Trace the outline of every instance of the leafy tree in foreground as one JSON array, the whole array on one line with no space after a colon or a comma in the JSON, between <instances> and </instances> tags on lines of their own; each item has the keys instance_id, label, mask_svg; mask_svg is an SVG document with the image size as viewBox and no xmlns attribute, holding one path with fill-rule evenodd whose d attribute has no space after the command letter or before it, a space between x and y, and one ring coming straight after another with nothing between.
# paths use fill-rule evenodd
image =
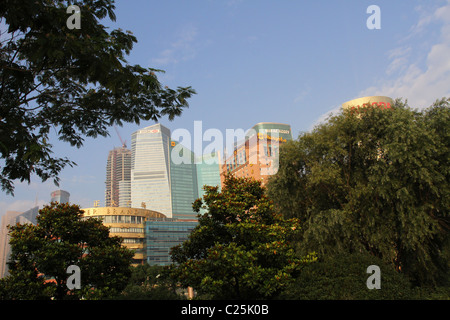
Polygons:
<instances>
[{"instance_id":1,"label":"leafy tree in foreground","mask_svg":"<svg viewBox=\"0 0 450 320\"><path fill-rule=\"evenodd\" d=\"M168 277L167 273L164 271L165 267L159 266L150 266L148 263L143 265L139 265L135 267L131 267L132 272L127 285L123 292L116 298L123 300L179 300L186 298L176 292L176 285L170 277Z\"/></svg>"},{"instance_id":2,"label":"leafy tree in foreground","mask_svg":"<svg viewBox=\"0 0 450 320\"><path fill-rule=\"evenodd\" d=\"M59 139L81 148L85 137L108 136L108 127L116 124L121 125L125 122L138 123L142 120L156 120L165 115L171 120L182 113L183 108L189 106L187 101L195 92L189 87L168 88L162 86L155 75L159 70L128 64L125 59L138 39L129 31L125 32L119 29L110 31L99 21L108 17L115 22L114 0L59 1L55 0L3 0L0 9L0 21L2 28L0 35L0 153L0 183L3 191L14 194L13 180L28 181L33 173L44 181L51 178L57 185L59 172L67 165L75 165L70 159L54 157L49 139L50 128L54 130ZM70 17L66 10L72 3L80 7L81 29L68 29L66 22Z\"/></svg>"},{"instance_id":3,"label":"leafy tree in foreground","mask_svg":"<svg viewBox=\"0 0 450 320\"><path fill-rule=\"evenodd\" d=\"M411 109L398 99L391 109L364 108L355 113L351 110L343 111L317 127L311 132L302 134L298 139L281 146L279 170L269 181L268 188L269 197L274 200L277 209L288 217L297 217L302 223L300 249L317 251L319 256L366 251L388 263L408 275L415 284L444 285L449 273L449 247L450 170L449 164L450 148L450 99L442 99L426 110L419 112Z\"/></svg>"},{"instance_id":4,"label":"leafy tree in foreground","mask_svg":"<svg viewBox=\"0 0 450 320\"><path fill-rule=\"evenodd\" d=\"M418 297L407 278L402 274L397 272L392 265L387 265L380 259L366 253L355 253L351 254L344 254L336 256L327 256L315 263L305 266L302 271L301 276L294 280L280 296L279 299L300 300L405 300L414 299ZM372 265L377 265L380 269L380 289L368 289L367 282L372 273L367 273L367 268Z\"/></svg>"},{"instance_id":5,"label":"leafy tree in foreground","mask_svg":"<svg viewBox=\"0 0 450 320\"><path fill-rule=\"evenodd\" d=\"M190 235L187 241L171 250L172 259L176 264L171 267L172 274L184 287L191 286L202 298L221 299L269 299L275 297L298 273L303 265L315 259L314 254L299 258L289 243L298 233L300 227L298 219L284 219L274 212L272 203L264 194L264 189L259 182L227 176L221 192L215 187L205 187L206 193L202 199L197 199L194 203L194 209L198 213L203 204L207 212L199 217L199 224Z\"/></svg>"},{"instance_id":6,"label":"leafy tree in foreground","mask_svg":"<svg viewBox=\"0 0 450 320\"><path fill-rule=\"evenodd\" d=\"M83 211L76 205L52 203L40 210L37 220L37 225L27 224L19 224L10 227L10 234L11 256L8 264L10 275L1 280L3 289L0 293L1 299L48 299L52 297L56 299L96 299L114 297L124 289L131 274L130 267L134 253L122 245L122 239L118 237L110 237L108 227L104 226L100 220L94 218L82 219ZM81 288L69 290L66 283L72 272L67 273L67 268L72 265L80 267Z\"/></svg>"}]
</instances>

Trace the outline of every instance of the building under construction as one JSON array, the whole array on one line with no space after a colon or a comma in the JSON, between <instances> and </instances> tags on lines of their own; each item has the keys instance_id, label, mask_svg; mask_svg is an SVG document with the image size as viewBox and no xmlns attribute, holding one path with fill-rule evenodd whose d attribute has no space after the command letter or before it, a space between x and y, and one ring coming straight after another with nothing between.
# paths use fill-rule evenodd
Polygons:
<instances>
[{"instance_id":1,"label":"building under construction","mask_svg":"<svg viewBox=\"0 0 450 320\"><path fill-rule=\"evenodd\" d=\"M106 207L130 207L131 201L131 150L127 149L125 145L121 146L123 147L115 148L109 152L106 169L106 182L105 201Z\"/></svg>"}]
</instances>

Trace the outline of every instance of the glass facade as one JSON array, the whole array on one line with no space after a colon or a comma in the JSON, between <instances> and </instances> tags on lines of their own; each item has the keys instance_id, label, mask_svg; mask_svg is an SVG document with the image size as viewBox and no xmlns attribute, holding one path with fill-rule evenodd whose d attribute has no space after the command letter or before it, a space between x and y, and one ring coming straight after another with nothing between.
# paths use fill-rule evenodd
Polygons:
<instances>
[{"instance_id":1,"label":"glass facade","mask_svg":"<svg viewBox=\"0 0 450 320\"><path fill-rule=\"evenodd\" d=\"M159 124L156 124L137 131L132 134L132 142L131 146L132 152L131 179L131 207L136 208L144 208L160 212L168 217L172 217L172 200L171 196L169 155L170 130Z\"/></svg>"},{"instance_id":2,"label":"glass facade","mask_svg":"<svg viewBox=\"0 0 450 320\"><path fill-rule=\"evenodd\" d=\"M163 219L166 217L158 212L143 209L122 207L96 207L83 209L83 219L94 218L101 219L103 224L109 227L110 236L120 236L123 240L122 244L126 247L134 252L133 261L132 265L144 264L146 260L145 229L145 223L147 219Z\"/></svg>"},{"instance_id":3,"label":"glass facade","mask_svg":"<svg viewBox=\"0 0 450 320\"><path fill-rule=\"evenodd\" d=\"M137 131L132 135L131 196L131 207L138 208L144 208L160 212L169 218L184 219L196 219L198 214L192 210L192 203L203 194L202 188L204 184L220 185L220 173L217 155L213 154L204 156L204 160L197 164L193 152L170 138L170 130L160 124L156 124Z\"/></svg>"},{"instance_id":4,"label":"glass facade","mask_svg":"<svg viewBox=\"0 0 450 320\"><path fill-rule=\"evenodd\" d=\"M186 240L193 229L197 226L198 222L195 220L160 219L148 219L145 224L146 246L147 263L150 265L170 265L172 262L170 256L170 249L180 244Z\"/></svg>"},{"instance_id":5,"label":"glass facade","mask_svg":"<svg viewBox=\"0 0 450 320\"><path fill-rule=\"evenodd\" d=\"M182 162L171 159L170 164L171 181L172 203L172 218L181 219L195 219L198 214L192 210L192 203L198 198L197 177L197 171L196 166L194 163L194 155L189 149L173 141L171 144L172 149L177 148L175 152L183 153L187 163Z\"/></svg>"},{"instance_id":6,"label":"glass facade","mask_svg":"<svg viewBox=\"0 0 450 320\"><path fill-rule=\"evenodd\" d=\"M130 180L124 181L126 180L123 180L119 182L119 207L131 207L131 182Z\"/></svg>"},{"instance_id":7,"label":"glass facade","mask_svg":"<svg viewBox=\"0 0 450 320\"><path fill-rule=\"evenodd\" d=\"M219 163L219 158L217 153L213 153L209 154L206 154L198 158L197 159L197 175L198 197L202 198L205 193L203 189L204 185L213 186L218 186L220 192L221 188L220 170ZM200 213L201 215L207 211L201 208Z\"/></svg>"},{"instance_id":8,"label":"glass facade","mask_svg":"<svg viewBox=\"0 0 450 320\"><path fill-rule=\"evenodd\" d=\"M1 217L0 232L0 278L8 275L8 268L7 261L9 261L10 254L11 248L9 243L10 237L9 232L8 225L14 225L17 223L22 224L26 224L30 223L34 225L37 223L36 218L39 213L39 207L37 206L33 208L22 213L14 211L8 211ZM52 198L52 201L60 201ZM53 192L52 195L53 198Z\"/></svg>"}]
</instances>

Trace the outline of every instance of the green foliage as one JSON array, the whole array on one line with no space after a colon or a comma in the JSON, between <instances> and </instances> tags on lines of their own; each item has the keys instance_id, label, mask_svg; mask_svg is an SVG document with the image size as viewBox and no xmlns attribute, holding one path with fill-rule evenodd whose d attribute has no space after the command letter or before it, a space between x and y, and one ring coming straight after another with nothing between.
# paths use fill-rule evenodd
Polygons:
<instances>
[{"instance_id":1,"label":"green foliage","mask_svg":"<svg viewBox=\"0 0 450 320\"><path fill-rule=\"evenodd\" d=\"M159 266L151 266L147 264L139 265L135 267L131 267L132 272L127 285L123 292L116 298L122 300L179 300L186 298L176 292L176 286L166 272L165 267Z\"/></svg>"},{"instance_id":2,"label":"green foliage","mask_svg":"<svg viewBox=\"0 0 450 320\"><path fill-rule=\"evenodd\" d=\"M10 227L10 235L11 255L8 263L10 275L3 282L10 291L0 292L3 299L41 299L54 297L56 299L101 299L115 296L126 286L130 273L130 266L134 253L122 245L122 239L118 237L110 237L108 227L104 226L100 220L92 218L82 219L83 211L76 205L52 203L40 210L37 219L37 225L27 224L18 224ZM71 264L80 267L81 283L81 289L68 290L67 281L70 275L66 270Z\"/></svg>"},{"instance_id":3,"label":"green foliage","mask_svg":"<svg viewBox=\"0 0 450 320\"><path fill-rule=\"evenodd\" d=\"M187 100L196 92L189 87L179 87L175 90L161 85L155 74L162 71L128 64L125 58L131 51L137 40L130 31L110 30L99 22L106 18L115 20L113 0L85 0L76 2L81 12L81 29L67 29L66 20L71 16L65 11L74 1L38 0L3 0L0 9L0 22L7 28L2 28L0 53L0 158L3 162L0 177L2 189L12 194L14 189L13 183L15 179L29 182L32 173L44 180L52 178L57 184L59 172L67 165L75 165L70 159L53 157L49 137L50 128L54 128L59 139L81 148L85 137L107 136L109 127L116 123L121 126L123 122L138 123L142 120L157 120L166 115L171 121L188 106Z\"/></svg>"},{"instance_id":4,"label":"green foliage","mask_svg":"<svg viewBox=\"0 0 450 320\"><path fill-rule=\"evenodd\" d=\"M287 217L297 217L302 223L301 239L298 243L300 250L316 250L321 257L329 255L366 251L405 273L416 284L442 284L448 279L449 263L449 227L450 189L449 185L450 119L449 99L441 99L428 109L420 112L411 109L398 99L391 110L366 108L356 115L349 109L329 118L327 122L318 126L311 132L300 135L298 139L282 146L278 173L269 180L268 195L275 203L277 210Z\"/></svg>"},{"instance_id":5,"label":"green foliage","mask_svg":"<svg viewBox=\"0 0 450 320\"><path fill-rule=\"evenodd\" d=\"M300 270L303 265L315 259L313 254L299 259L289 242L296 236L300 227L297 219L285 219L274 213L272 204L264 194L264 189L259 182L227 176L221 192L215 187L206 187L206 194L195 202L194 209L198 211L203 206L208 212L199 217L199 224L193 231L187 241L172 250L172 259L176 264L171 267L172 276L184 287L190 286L194 288L200 297L214 299L270 299L278 294Z\"/></svg>"},{"instance_id":6,"label":"green foliage","mask_svg":"<svg viewBox=\"0 0 450 320\"><path fill-rule=\"evenodd\" d=\"M331 257L326 257L315 263L305 266L300 276L293 282L288 287L279 297L279 299L292 300L389 300L416 299L417 296L407 278L402 274L397 272L391 265L387 265L380 259L366 253L356 253L352 254L344 254ZM366 283L371 274L367 272L367 268L372 265L380 266L380 289L368 289Z\"/></svg>"}]
</instances>

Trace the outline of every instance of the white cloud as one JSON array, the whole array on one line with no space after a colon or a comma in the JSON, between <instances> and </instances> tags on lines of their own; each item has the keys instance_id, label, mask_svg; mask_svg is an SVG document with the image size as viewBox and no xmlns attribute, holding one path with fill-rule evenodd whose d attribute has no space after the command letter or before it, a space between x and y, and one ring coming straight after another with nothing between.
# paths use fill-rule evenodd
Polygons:
<instances>
[{"instance_id":1,"label":"white cloud","mask_svg":"<svg viewBox=\"0 0 450 320\"><path fill-rule=\"evenodd\" d=\"M408 103L411 107L420 109L428 107L437 99L450 96L450 0L445 5L436 9L432 13L428 12L423 8L417 8L420 10L424 10L417 24L414 25L408 38L408 41L416 40L419 44L421 41L420 36L430 31L427 29L439 24L439 41L429 47L424 55L412 61L411 53L414 49L412 44L400 46L391 51L389 55L390 63L385 72L389 79L360 92L359 96L380 95L385 95L394 98L403 98L408 100ZM395 79L392 77L398 75Z\"/></svg>"},{"instance_id":2,"label":"white cloud","mask_svg":"<svg viewBox=\"0 0 450 320\"><path fill-rule=\"evenodd\" d=\"M99 179L95 176L91 175L74 175L70 178L61 178L60 185L61 188L63 184L90 184L94 183Z\"/></svg>"},{"instance_id":3,"label":"white cloud","mask_svg":"<svg viewBox=\"0 0 450 320\"><path fill-rule=\"evenodd\" d=\"M315 126L322 124L320 123L325 123L330 116L338 114L341 110L342 106L341 105L337 105L330 108L330 110L329 110L323 114L310 126L309 131L313 130Z\"/></svg>"},{"instance_id":4,"label":"white cloud","mask_svg":"<svg viewBox=\"0 0 450 320\"><path fill-rule=\"evenodd\" d=\"M191 25L187 25L181 30L176 38L176 40L171 43L168 48L160 52L159 57L152 59L152 63L158 65L162 65L175 64L181 61L186 61L191 59L195 57L196 53L196 47L194 46L194 42L198 33L197 28Z\"/></svg>"},{"instance_id":5,"label":"white cloud","mask_svg":"<svg viewBox=\"0 0 450 320\"><path fill-rule=\"evenodd\" d=\"M294 103L297 103L303 100L311 91L311 87L309 86L307 86L307 87L301 90L297 95L294 100Z\"/></svg>"}]
</instances>

